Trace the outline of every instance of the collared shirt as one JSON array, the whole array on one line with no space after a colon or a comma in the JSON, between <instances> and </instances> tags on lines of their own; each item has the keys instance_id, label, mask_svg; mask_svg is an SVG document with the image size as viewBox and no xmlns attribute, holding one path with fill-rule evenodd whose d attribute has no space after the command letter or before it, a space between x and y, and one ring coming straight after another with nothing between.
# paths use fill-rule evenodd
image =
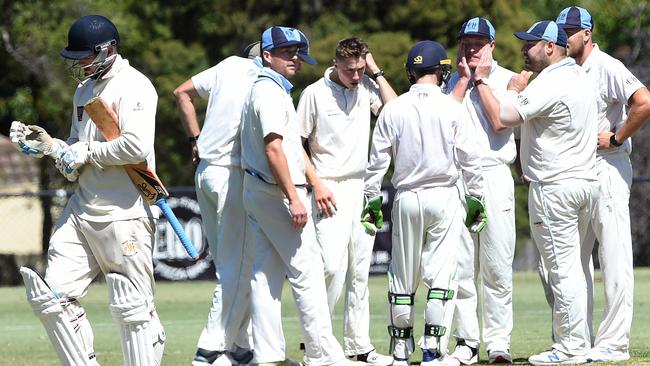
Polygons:
<instances>
[{"instance_id":1,"label":"collared shirt","mask_svg":"<svg viewBox=\"0 0 650 366\"><path fill-rule=\"evenodd\" d=\"M486 114L480 99L479 90L475 87L470 85L466 92L463 100L463 104L471 122L477 132L477 140L481 149L482 163L482 167L487 167L505 164L507 165L513 163L516 157L517 151L514 139L514 128L508 128L500 132L496 132ZM493 61L491 70L489 76L485 79L488 86L494 95L499 101L504 98L507 88L507 84L515 73L498 65L497 61ZM446 92L449 94L456 84L460 75L456 72L451 77Z\"/></svg>"},{"instance_id":2,"label":"collared shirt","mask_svg":"<svg viewBox=\"0 0 650 366\"><path fill-rule=\"evenodd\" d=\"M236 56L230 56L216 65L192 77L192 81L197 94L208 101L205 119L197 144L200 158L212 164L222 166L240 166L240 146L239 131L243 106L253 83L263 67L259 57L253 60Z\"/></svg>"},{"instance_id":3,"label":"collared shirt","mask_svg":"<svg viewBox=\"0 0 650 366\"><path fill-rule=\"evenodd\" d=\"M304 154L297 122L296 111L289 93L291 86L288 80L278 73L265 66L253 85L249 96L245 103L242 114L241 144L242 148L242 167L260 176L263 180L272 184L277 184L270 168L265 151L266 145L264 139L272 133L282 136L282 147L287 160L289 171L292 181L296 185L302 185L306 183Z\"/></svg>"},{"instance_id":4,"label":"collared shirt","mask_svg":"<svg viewBox=\"0 0 650 366\"><path fill-rule=\"evenodd\" d=\"M579 179L596 180L595 166L597 129L594 122L596 118L596 98L593 85L581 67L577 65L573 59L567 57L561 61L548 66L519 94L514 106L524 121L521 134L521 162L525 177L528 181L547 183L565 179Z\"/></svg>"},{"instance_id":5,"label":"collared shirt","mask_svg":"<svg viewBox=\"0 0 650 366\"><path fill-rule=\"evenodd\" d=\"M373 135L370 160L365 181L365 193L367 197L373 197L379 194L382 180L390 164L391 156L394 161L394 171L391 181L396 189L416 190L442 186L446 187L453 186L460 177L456 164L460 165L470 194L477 196L483 196L483 181L481 173L480 160L474 133L468 126L468 121L461 121L463 114L462 105L449 96L442 93L438 86L429 84L416 84L411 86L410 90L385 105L378 119Z\"/></svg>"},{"instance_id":6,"label":"collared shirt","mask_svg":"<svg viewBox=\"0 0 650 366\"><path fill-rule=\"evenodd\" d=\"M90 163L84 165L80 170L79 183L69 203L74 213L89 221L105 222L145 217L157 217L160 210L145 203L140 193L123 169L123 165L128 163L135 164L145 161L155 170L154 144L155 126L155 115L157 104L157 93L148 78L129 65L128 60L123 59L118 55L110 70L98 80L89 79L78 86L73 99L72 124L68 144L80 141L92 142L90 156L102 169ZM97 96L101 97L117 113L121 136L107 143L83 108L86 102Z\"/></svg>"},{"instance_id":7,"label":"collared shirt","mask_svg":"<svg viewBox=\"0 0 650 366\"><path fill-rule=\"evenodd\" d=\"M301 96L297 111L302 137L308 139L312 162L318 176L324 178L363 178L368 160L368 145L364 143L370 134L370 112L377 115L382 105L379 89L376 83L364 74L356 88L350 89L336 83L329 78L335 68L329 67L321 79L305 88Z\"/></svg>"},{"instance_id":8,"label":"collared shirt","mask_svg":"<svg viewBox=\"0 0 650 366\"><path fill-rule=\"evenodd\" d=\"M585 71L596 87L598 95L597 94L598 114L597 112L598 132L612 131L616 131L620 129L626 121L627 117L626 105L631 97L636 91L644 86L620 61L601 51L597 45L593 45L595 46L582 66ZM629 154L631 151L631 137L623 142L622 146L611 149L603 150L597 150L597 154L605 154L621 150L625 151Z\"/></svg>"}]
</instances>

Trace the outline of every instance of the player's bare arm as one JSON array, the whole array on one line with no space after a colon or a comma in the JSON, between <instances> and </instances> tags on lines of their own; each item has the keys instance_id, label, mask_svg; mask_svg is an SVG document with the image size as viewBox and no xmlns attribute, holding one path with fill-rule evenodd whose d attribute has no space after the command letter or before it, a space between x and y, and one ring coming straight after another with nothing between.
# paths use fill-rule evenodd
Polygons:
<instances>
[{"instance_id":1,"label":"player's bare arm","mask_svg":"<svg viewBox=\"0 0 650 366\"><path fill-rule=\"evenodd\" d=\"M621 129L617 131L607 132L600 132L598 136L598 149L606 149L616 147L611 144L612 135L615 135L615 139L620 145L628 138L632 137L639 129L643 127L650 116L650 93L647 88L644 87L637 90L630 98L628 104L630 107L629 113L626 121Z\"/></svg>"},{"instance_id":2,"label":"player's bare arm","mask_svg":"<svg viewBox=\"0 0 650 366\"><path fill-rule=\"evenodd\" d=\"M390 100L397 97L397 95L383 74L375 78L375 80L379 87L380 94L383 104L387 103ZM370 75L373 75L381 72L382 71L377 65L372 54L373 53L368 53L365 58L367 70L369 71Z\"/></svg>"},{"instance_id":3,"label":"player's bare arm","mask_svg":"<svg viewBox=\"0 0 650 366\"><path fill-rule=\"evenodd\" d=\"M173 93L176 99L176 101L181 117L181 121L187 135L190 140L192 148L192 163L197 166L200 160L196 143L196 137L200 134L200 129L195 109L194 100L199 96L191 79L189 79L176 88Z\"/></svg>"},{"instance_id":4,"label":"player's bare arm","mask_svg":"<svg viewBox=\"0 0 650 366\"><path fill-rule=\"evenodd\" d=\"M297 229L303 228L307 222L307 212L297 193L296 188L292 182L286 158L282 146L283 137L275 133L271 133L264 138L265 146L265 154L268 160L270 168L275 180L289 202L289 209L293 227Z\"/></svg>"},{"instance_id":5,"label":"player's bare arm","mask_svg":"<svg viewBox=\"0 0 650 366\"><path fill-rule=\"evenodd\" d=\"M487 43L482 47L480 59L472 78L476 89L477 89L482 107L494 131L498 133L506 131L508 127L502 125L499 117L500 103L493 93L491 87L484 82L489 76L492 68L493 59L491 43Z\"/></svg>"},{"instance_id":6,"label":"player's bare arm","mask_svg":"<svg viewBox=\"0 0 650 366\"><path fill-rule=\"evenodd\" d=\"M313 166L305 150L303 152L305 163L306 178L312 189L312 193L318 209L319 210L319 214L325 217L331 217L336 213L337 207L333 193L325 186L317 175ZM307 139L303 138L303 147Z\"/></svg>"}]
</instances>

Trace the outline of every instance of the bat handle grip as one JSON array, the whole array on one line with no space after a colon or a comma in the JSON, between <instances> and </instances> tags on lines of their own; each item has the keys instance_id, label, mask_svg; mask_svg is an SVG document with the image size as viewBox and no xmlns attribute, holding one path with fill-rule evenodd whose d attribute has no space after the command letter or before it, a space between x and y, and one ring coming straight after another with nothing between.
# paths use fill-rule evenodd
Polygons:
<instances>
[{"instance_id":1,"label":"bat handle grip","mask_svg":"<svg viewBox=\"0 0 650 366\"><path fill-rule=\"evenodd\" d=\"M199 255L188 237L185 232L177 218L169 206L165 198L163 197L156 200L155 204L161 209L163 214L167 219L176 234L180 240L184 248L190 257L195 260L199 260Z\"/></svg>"}]
</instances>

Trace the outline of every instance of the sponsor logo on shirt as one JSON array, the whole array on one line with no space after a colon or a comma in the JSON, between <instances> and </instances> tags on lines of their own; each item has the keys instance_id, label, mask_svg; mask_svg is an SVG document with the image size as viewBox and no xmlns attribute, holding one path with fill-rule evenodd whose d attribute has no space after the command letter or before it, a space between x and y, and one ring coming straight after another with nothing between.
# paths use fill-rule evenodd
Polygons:
<instances>
[{"instance_id":1,"label":"sponsor logo on shirt","mask_svg":"<svg viewBox=\"0 0 650 366\"><path fill-rule=\"evenodd\" d=\"M636 78L637 77L631 76L625 80L625 83L629 85L631 85L637 83L638 83L638 79Z\"/></svg>"},{"instance_id":2,"label":"sponsor logo on shirt","mask_svg":"<svg viewBox=\"0 0 650 366\"><path fill-rule=\"evenodd\" d=\"M528 98L527 98L523 96L519 95L517 99L518 103L521 105L527 105L529 102Z\"/></svg>"},{"instance_id":3,"label":"sponsor logo on shirt","mask_svg":"<svg viewBox=\"0 0 650 366\"><path fill-rule=\"evenodd\" d=\"M138 253L137 246L137 244L132 240L127 240L121 244L122 254L127 257L132 256Z\"/></svg>"},{"instance_id":4,"label":"sponsor logo on shirt","mask_svg":"<svg viewBox=\"0 0 650 366\"><path fill-rule=\"evenodd\" d=\"M138 101L136 104L136 105L133 109L134 113L136 111L138 111L144 110L144 108L141 103L141 102Z\"/></svg>"}]
</instances>

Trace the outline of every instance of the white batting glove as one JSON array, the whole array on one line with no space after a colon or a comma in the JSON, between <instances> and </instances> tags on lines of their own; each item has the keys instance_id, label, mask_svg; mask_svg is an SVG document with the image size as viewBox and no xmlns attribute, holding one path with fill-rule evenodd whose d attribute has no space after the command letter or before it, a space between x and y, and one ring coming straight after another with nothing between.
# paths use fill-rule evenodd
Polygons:
<instances>
[{"instance_id":1,"label":"white batting glove","mask_svg":"<svg viewBox=\"0 0 650 366\"><path fill-rule=\"evenodd\" d=\"M76 169L69 172L65 169L65 165L63 163L61 159L57 158L56 160L55 158L55 166L58 170L68 181L73 182L77 180L79 176L79 171Z\"/></svg>"},{"instance_id":2,"label":"white batting glove","mask_svg":"<svg viewBox=\"0 0 650 366\"><path fill-rule=\"evenodd\" d=\"M14 147L20 151L26 154L30 155L34 157L40 158L44 155L42 152L26 143L27 136L30 132L28 126L19 121L13 121L10 128L10 139Z\"/></svg>"},{"instance_id":3,"label":"white batting glove","mask_svg":"<svg viewBox=\"0 0 650 366\"><path fill-rule=\"evenodd\" d=\"M63 170L68 174L72 174L76 170L83 166L88 160L89 150L89 143L84 141L79 141L65 148L60 152L59 157L63 166Z\"/></svg>"}]
</instances>

